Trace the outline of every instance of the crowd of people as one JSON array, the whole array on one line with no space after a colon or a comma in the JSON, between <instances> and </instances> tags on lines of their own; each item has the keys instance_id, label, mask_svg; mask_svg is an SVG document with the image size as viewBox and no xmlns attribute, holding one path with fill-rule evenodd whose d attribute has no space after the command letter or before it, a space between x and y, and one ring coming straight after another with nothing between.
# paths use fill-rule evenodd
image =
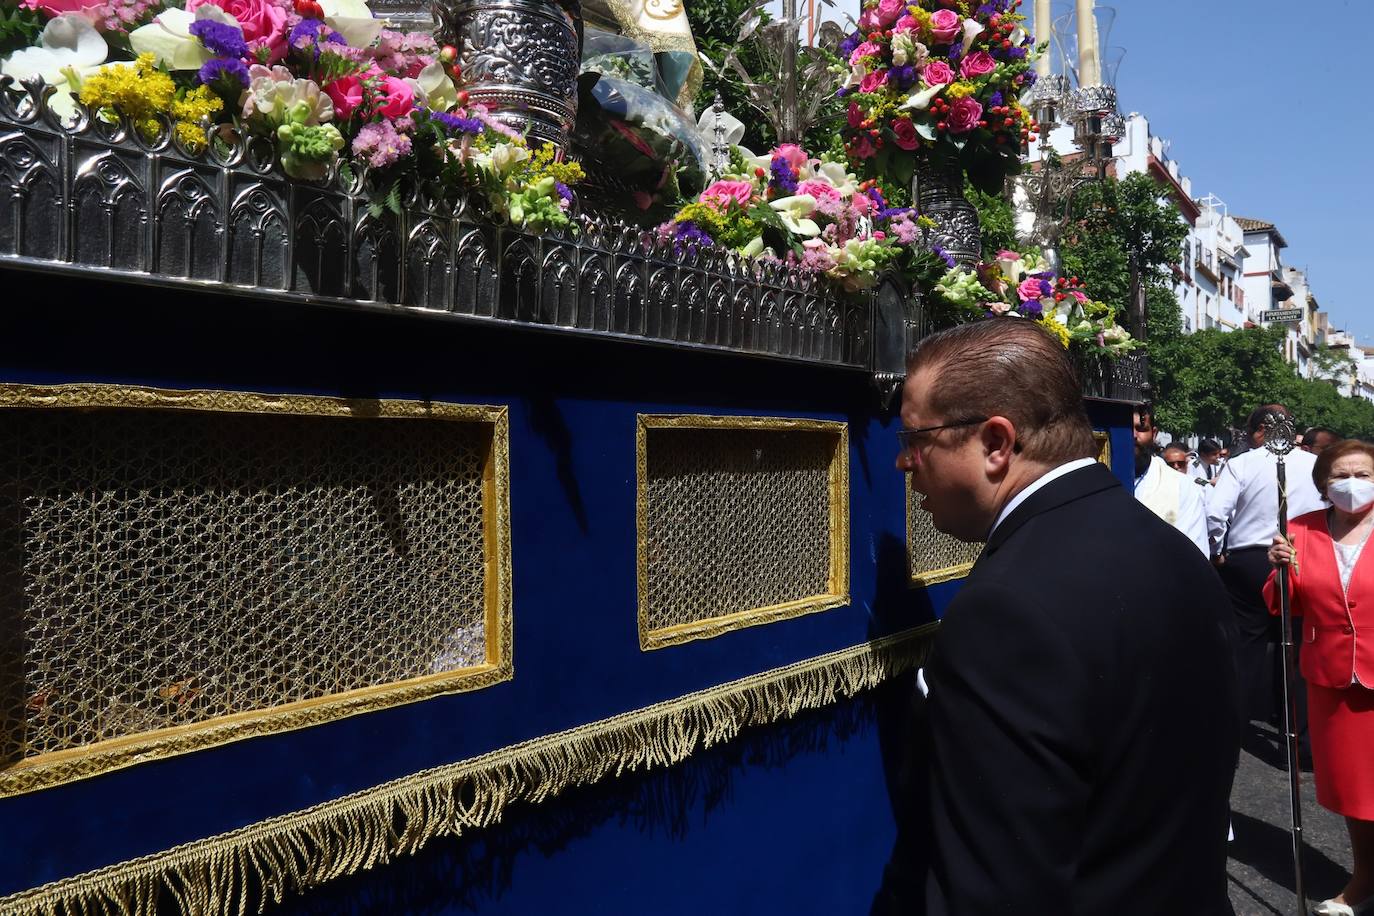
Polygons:
<instances>
[{"instance_id":1,"label":"crowd of people","mask_svg":"<svg viewBox=\"0 0 1374 916\"><path fill-rule=\"evenodd\" d=\"M1365 617L1374 612L1374 571L1358 564L1374 521L1374 446L1323 427L1310 427L1295 437L1296 449L1286 455L1288 539L1279 536L1277 456L1265 446L1265 418L1293 419L1284 405L1266 403L1253 410L1234 458L1214 440L1202 440L1194 453L1179 441L1157 448L1157 431L1148 407L1135 412L1136 497L1160 517L1187 535L1211 561L1228 592L1234 616L1234 651L1243 720L1277 723L1282 720L1283 680L1277 567L1288 565L1293 641L1299 657L1299 675L1293 687L1301 766L1312 769L1319 803L1346 818L1352 849L1353 875L1341 893L1314 908L1317 916L1347 916L1374 911L1374 747L1374 639L1360 643Z\"/></svg>"},{"instance_id":2,"label":"crowd of people","mask_svg":"<svg viewBox=\"0 0 1374 916\"><path fill-rule=\"evenodd\" d=\"M1307 724L1319 803L1347 817L1355 866L1348 884L1314 911L1324 916L1374 912L1374 639L1363 619L1374 611L1374 572L1360 555L1374 524L1374 446L1309 429L1287 460L1290 540L1279 539L1275 456L1264 447L1264 417L1289 414L1281 404L1261 405L1234 453L1213 440L1158 449L1150 409L1136 411L1136 491L1132 494L1100 463L1073 366L1060 344L1032 322L1004 319L965 325L926 337L911 358L903 391L898 469L906 473L937 530L986 547L944 615L929 659L917 679L930 767L923 834L929 837L930 863L923 883L924 911L932 915L996 913L1231 914L1226 874L1231 792L1243 729L1276 714L1278 567L1286 565L1306 687Z\"/></svg>"}]
</instances>

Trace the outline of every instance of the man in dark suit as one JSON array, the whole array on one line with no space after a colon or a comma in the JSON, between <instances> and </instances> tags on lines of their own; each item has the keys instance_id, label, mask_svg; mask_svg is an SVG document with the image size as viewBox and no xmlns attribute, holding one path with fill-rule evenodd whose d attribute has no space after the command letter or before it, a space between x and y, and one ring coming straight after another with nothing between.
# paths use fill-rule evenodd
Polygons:
<instances>
[{"instance_id":1,"label":"man in dark suit","mask_svg":"<svg viewBox=\"0 0 1374 916\"><path fill-rule=\"evenodd\" d=\"M957 327L925 339L911 360L903 394L901 470L909 471L936 528L967 541L986 541L984 552L944 616L924 678L928 693L931 765L932 865L926 884L927 914L1087 914L1091 916L1210 916L1230 913L1225 872L1229 796L1239 743L1236 682L1228 636L1230 602L1214 571L1188 539L1137 502L1093 456L1097 452L1075 372L1062 346L1030 320L996 319Z\"/></svg>"}]
</instances>

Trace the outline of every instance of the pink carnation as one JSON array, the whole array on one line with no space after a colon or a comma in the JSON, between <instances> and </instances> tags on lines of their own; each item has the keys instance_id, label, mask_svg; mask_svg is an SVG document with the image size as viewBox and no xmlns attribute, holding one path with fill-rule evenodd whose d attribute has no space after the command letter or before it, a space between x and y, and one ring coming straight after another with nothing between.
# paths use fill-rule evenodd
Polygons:
<instances>
[{"instance_id":1,"label":"pink carnation","mask_svg":"<svg viewBox=\"0 0 1374 916\"><path fill-rule=\"evenodd\" d=\"M932 13L930 20L931 29L935 42L940 43L950 43L962 30L962 22L960 16L955 11L948 9L942 9Z\"/></svg>"},{"instance_id":2,"label":"pink carnation","mask_svg":"<svg viewBox=\"0 0 1374 916\"><path fill-rule=\"evenodd\" d=\"M987 75L993 72L996 68L997 64L994 58L986 51L981 50L971 54L963 59L960 69L964 78L971 79Z\"/></svg>"},{"instance_id":3,"label":"pink carnation","mask_svg":"<svg viewBox=\"0 0 1374 916\"><path fill-rule=\"evenodd\" d=\"M700 201L722 208L727 207L732 201L747 207L755 191L752 182L741 180L721 180L715 182L700 195Z\"/></svg>"},{"instance_id":4,"label":"pink carnation","mask_svg":"<svg viewBox=\"0 0 1374 916\"><path fill-rule=\"evenodd\" d=\"M939 59L929 61L922 71L922 78L928 86L953 83L955 78L953 70L947 62Z\"/></svg>"}]
</instances>

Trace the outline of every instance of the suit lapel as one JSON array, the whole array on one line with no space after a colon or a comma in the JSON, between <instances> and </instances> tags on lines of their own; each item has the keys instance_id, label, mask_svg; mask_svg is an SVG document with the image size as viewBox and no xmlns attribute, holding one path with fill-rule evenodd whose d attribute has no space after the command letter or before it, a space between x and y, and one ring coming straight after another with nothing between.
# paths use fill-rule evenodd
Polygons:
<instances>
[{"instance_id":1,"label":"suit lapel","mask_svg":"<svg viewBox=\"0 0 1374 916\"><path fill-rule=\"evenodd\" d=\"M997 550L1012 534L1033 517L1081 498L1119 486L1121 482L1102 464L1094 464L1071 472L1051 482L1035 492L1007 516L989 538L982 556L988 556Z\"/></svg>"}]
</instances>

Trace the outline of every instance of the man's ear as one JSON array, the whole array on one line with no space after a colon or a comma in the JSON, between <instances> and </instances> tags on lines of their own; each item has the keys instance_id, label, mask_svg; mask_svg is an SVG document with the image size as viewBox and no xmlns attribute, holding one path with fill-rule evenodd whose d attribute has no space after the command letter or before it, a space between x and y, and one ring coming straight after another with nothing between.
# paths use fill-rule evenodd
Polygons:
<instances>
[{"instance_id":1,"label":"man's ear","mask_svg":"<svg viewBox=\"0 0 1374 916\"><path fill-rule=\"evenodd\" d=\"M1017 434L1014 425L1006 417L994 416L983 424L979 434L985 457L988 473L993 474L1000 474L1006 471L1013 453L1018 450Z\"/></svg>"}]
</instances>

